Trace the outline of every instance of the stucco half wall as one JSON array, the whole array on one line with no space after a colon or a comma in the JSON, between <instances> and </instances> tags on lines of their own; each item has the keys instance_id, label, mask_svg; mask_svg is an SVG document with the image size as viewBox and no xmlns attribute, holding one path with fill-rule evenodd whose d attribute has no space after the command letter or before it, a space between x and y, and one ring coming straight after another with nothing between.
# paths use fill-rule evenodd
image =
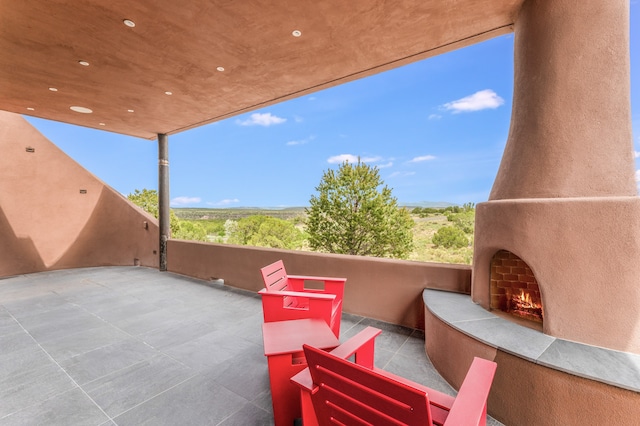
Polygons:
<instances>
[{"instance_id":1,"label":"stucco half wall","mask_svg":"<svg viewBox=\"0 0 640 426\"><path fill-rule=\"evenodd\" d=\"M431 288L466 293L470 292L471 267L464 265L452 265L406 261L344 255L324 254L253 247L200 243L176 240L170 240L168 244L168 271L206 280L223 279L226 285L257 292L264 286L259 269L282 258L288 273L298 275L330 276L347 278L343 311L413 328L424 328L424 305L422 299L423 288Z\"/></svg>"},{"instance_id":2,"label":"stucco half wall","mask_svg":"<svg viewBox=\"0 0 640 426\"><path fill-rule=\"evenodd\" d=\"M157 221L83 168L59 149L19 115L0 111L0 213L0 277L48 270L79 267L139 264L145 266L158 267L157 253L158 235Z\"/></svg>"},{"instance_id":3,"label":"stucco half wall","mask_svg":"<svg viewBox=\"0 0 640 426\"><path fill-rule=\"evenodd\" d=\"M440 374L455 388L459 389L474 356L495 361L498 365L488 402L488 411L491 416L507 425L592 425L602 423L620 425L636 424L640 414L640 406L638 393L553 369L531 362L502 350L491 347L462 333L446 324L425 307L426 336L425 345L428 356Z\"/></svg>"}]
</instances>

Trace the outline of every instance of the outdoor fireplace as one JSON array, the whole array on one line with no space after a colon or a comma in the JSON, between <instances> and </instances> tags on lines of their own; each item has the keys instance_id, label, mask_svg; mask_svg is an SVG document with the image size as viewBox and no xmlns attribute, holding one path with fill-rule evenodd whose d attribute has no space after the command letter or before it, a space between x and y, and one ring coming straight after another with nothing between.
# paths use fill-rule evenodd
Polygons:
<instances>
[{"instance_id":1,"label":"outdoor fireplace","mask_svg":"<svg viewBox=\"0 0 640 426\"><path fill-rule=\"evenodd\" d=\"M491 260L490 293L490 306L492 310L497 310L527 320L542 323L544 315L540 290L534 274L528 265L516 255L506 250L499 250Z\"/></svg>"}]
</instances>

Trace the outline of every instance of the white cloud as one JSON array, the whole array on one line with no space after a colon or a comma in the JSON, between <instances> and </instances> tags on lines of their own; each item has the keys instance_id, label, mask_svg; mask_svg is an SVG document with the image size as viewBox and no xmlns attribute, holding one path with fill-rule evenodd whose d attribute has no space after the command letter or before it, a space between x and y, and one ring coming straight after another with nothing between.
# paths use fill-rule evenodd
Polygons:
<instances>
[{"instance_id":1,"label":"white cloud","mask_svg":"<svg viewBox=\"0 0 640 426\"><path fill-rule=\"evenodd\" d=\"M636 170L635 177L636 181L640 183L640 170Z\"/></svg>"},{"instance_id":2,"label":"white cloud","mask_svg":"<svg viewBox=\"0 0 640 426\"><path fill-rule=\"evenodd\" d=\"M402 177L410 176L415 175L415 172L394 172L389 175L389 178Z\"/></svg>"},{"instance_id":3,"label":"white cloud","mask_svg":"<svg viewBox=\"0 0 640 426\"><path fill-rule=\"evenodd\" d=\"M286 142L286 145L289 146L302 145L307 143L315 139L315 135L310 135L310 136L304 139L297 140L293 140Z\"/></svg>"},{"instance_id":4,"label":"white cloud","mask_svg":"<svg viewBox=\"0 0 640 426\"><path fill-rule=\"evenodd\" d=\"M428 117L429 120L438 120L442 118L443 117L439 114L430 114Z\"/></svg>"},{"instance_id":5,"label":"white cloud","mask_svg":"<svg viewBox=\"0 0 640 426\"><path fill-rule=\"evenodd\" d=\"M436 157L432 155L424 155L426 156L421 156L415 157L411 160L408 162L412 163L415 163L433 160L437 158Z\"/></svg>"},{"instance_id":6,"label":"white cloud","mask_svg":"<svg viewBox=\"0 0 640 426\"><path fill-rule=\"evenodd\" d=\"M634 157L636 158L640 158L640 151L634 151Z\"/></svg>"},{"instance_id":7,"label":"white cloud","mask_svg":"<svg viewBox=\"0 0 640 426\"><path fill-rule=\"evenodd\" d=\"M305 120L301 117L296 115L295 117L294 115L294 119L296 123L301 123Z\"/></svg>"},{"instance_id":8,"label":"white cloud","mask_svg":"<svg viewBox=\"0 0 640 426\"><path fill-rule=\"evenodd\" d=\"M312 96L307 99L310 101L315 101L317 98L314 96Z\"/></svg>"},{"instance_id":9,"label":"white cloud","mask_svg":"<svg viewBox=\"0 0 640 426\"><path fill-rule=\"evenodd\" d=\"M220 201L213 203L214 202L209 202L206 204L213 206L223 206L240 202L240 200L236 198L232 199L224 199Z\"/></svg>"},{"instance_id":10,"label":"white cloud","mask_svg":"<svg viewBox=\"0 0 640 426\"><path fill-rule=\"evenodd\" d=\"M327 162L331 164L340 164L346 161L350 163L357 163L358 159L358 157L354 155L350 154L341 154L339 155L333 156L328 159Z\"/></svg>"},{"instance_id":11,"label":"white cloud","mask_svg":"<svg viewBox=\"0 0 640 426\"><path fill-rule=\"evenodd\" d=\"M236 123L243 126L254 126L252 125L269 126L275 124L280 124L286 122L285 118L278 117L269 113L252 113L249 119L243 121L241 120L237 120Z\"/></svg>"},{"instance_id":12,"label":"white cloud","mask_svg":"<svg viewBox=\"0 0 640 426\"><path fill-rule=\"evenodd\" d=\"M379 169L391 167L393 166L393 162L391 161L387 162L389 163L379 165L377 166Z\"/></svg>"},{"instance_id":13,"label":"white cloud","mask_svg":"<svg viewBox=\"0 0 640 426\"><path fill-rule=\"evenodd\" d=\"M199 197L193 197L181 196L172 199L170 204L174 206L179 206L183 205L199 203L201 202L201 198Z\"/></svg>"},{"instance_id":14,"label":"white cloud","mask_svg":"<svg viewBox=\"0 0 640 426\"><path fill-rule=\"evenodd\" d=\"M454 113L478 111L485 109L494 109L504 104L504 100L491 89L488 89L479 91L469 96L447 103L442 106L445 110L452 111Z\"/></svg>"}]
</instances>

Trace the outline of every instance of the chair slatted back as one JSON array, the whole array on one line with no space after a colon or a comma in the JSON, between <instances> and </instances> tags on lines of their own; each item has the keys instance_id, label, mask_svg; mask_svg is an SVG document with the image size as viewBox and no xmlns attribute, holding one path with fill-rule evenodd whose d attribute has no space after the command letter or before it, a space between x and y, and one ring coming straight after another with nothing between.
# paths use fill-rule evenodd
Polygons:
<instances>
[{"instance_id":1,"label":"chair slatted back","mask_svg":"<svg viewBox=\"0 0 640 426\"><path fill-rule=\"evenodd\" d=\"M272 264L266 266L261 269L261 272L265 286L267 291L284 291L288 290L287 274L282 259Z\"/></svg>"},{"instance_id":2,"label":"chair slatted back","mask_svg":"<svg viewBox=\"0 0 640 426\"><path fill-rule=\"evenodd\" d=\"M413 425L417 426L432 425L432 420L428 395L424 392L379 374L374 371L340 358L304 344L304 351L314 385L319 387L311 397L320 425Z\"/></svg>"},{"instance_id":3,"label":"chair slatted back","mask_svg":"<svg viewBox=\"0 0 640 426\"><path fill-rule=\"evenodd\" d=\"M266 290L270 292L277 291L285 291L292 290L289 286L286 270L283 261L280 260L261 268L261 272ZM308 299L297 297L285 297L283 300L283 306L291 308L304 308L308 303Z\"/></svg>"}]
</instances>

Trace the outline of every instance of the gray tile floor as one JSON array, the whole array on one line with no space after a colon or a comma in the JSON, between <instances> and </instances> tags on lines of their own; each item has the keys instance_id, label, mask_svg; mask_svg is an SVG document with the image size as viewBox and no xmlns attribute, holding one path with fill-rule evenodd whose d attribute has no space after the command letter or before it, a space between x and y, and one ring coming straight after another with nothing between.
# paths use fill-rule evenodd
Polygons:
<instances>
[{"instance_id":1,"label":"gray tile floor","mask_svg":"<svg viewBox=\"0 0 640 426\"><path fill-rule=\"evenodd\" d=\"M273 425L266 359L263 355L261 329L262 316L260 298L254 294L154 270L140 267L105 267L47 272L0 279L0 425ZM342 321L342 341L370 324L384 330L376 343L376 366L450 394L453 390L435 371L424 352L424 334L419 331L345 314Z\"/></svg>"}]
</instances>

